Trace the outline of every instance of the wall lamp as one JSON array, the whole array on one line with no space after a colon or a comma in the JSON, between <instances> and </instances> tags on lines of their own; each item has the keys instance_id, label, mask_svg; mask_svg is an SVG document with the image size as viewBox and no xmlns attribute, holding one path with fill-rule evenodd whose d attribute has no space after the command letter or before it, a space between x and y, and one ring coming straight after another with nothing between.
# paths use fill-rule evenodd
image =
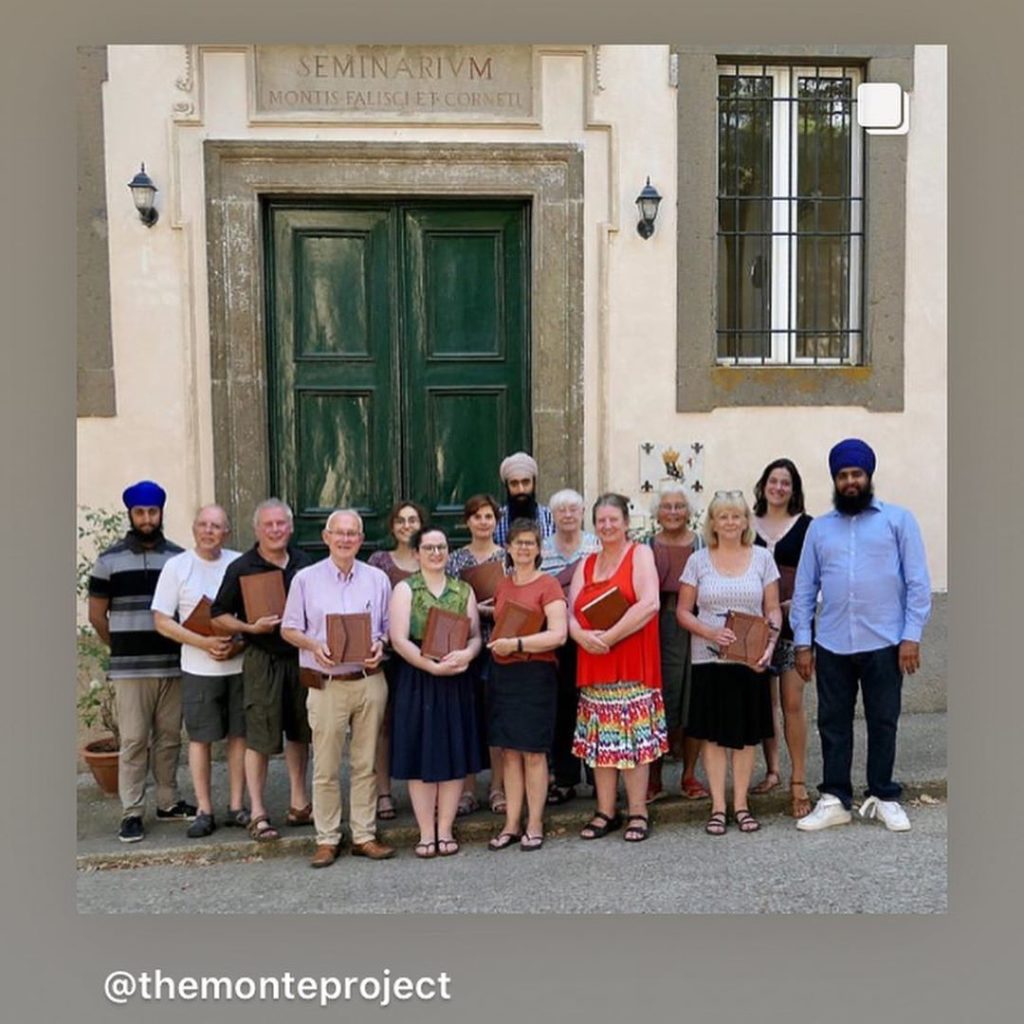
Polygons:
<instances>
[{"instance_id":1,"label":"wall lamp","mask_svg":"<svg viewBox=\"0 0 1024 1024\"><path fill-rule=\"evenodd\" d=\"M646 184L635 201L640 214L640 219L637 225L637 230L642 238L647 239L654 234L654 224L662 197L652 185L648 175Z\"/></svg>"},{"instance_id":2,"label":"wall lamp","mask_svg":"<svg viewBox=\"0 0 1024 1024\"><path fill-rule=\"evenodd\" d=\"M128 184L136 208L143 223L148 227L152 227L158 220L158 213L155 207L155 195L158 189L145 171L145 166L143 162L139 171Z\"/></svg>"}]
</instances>

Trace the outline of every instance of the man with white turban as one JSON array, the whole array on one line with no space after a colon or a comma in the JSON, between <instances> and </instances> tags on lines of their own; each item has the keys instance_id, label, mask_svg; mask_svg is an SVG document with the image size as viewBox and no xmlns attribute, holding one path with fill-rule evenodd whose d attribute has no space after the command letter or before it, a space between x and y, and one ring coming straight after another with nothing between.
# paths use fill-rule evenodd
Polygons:
<instances>
[{"instance_id":1,"label":"man with white turban","mask_svg":"<svg viewBox=\"0 0 1024 1024\"><path fill-rule=\"evenodd\" d=\"M554 517L549 507L538 503L536 496L536 487L538 472L537 461L528 453L520 451L507 456L500 465L499 474L506 491L506 503L502 506L494 536L495 542L503 547L507 544L509 525L517 519L523 518L536 521L540 524L543 539L552 536L555 531Z\"/></svg>"}]
</instances>

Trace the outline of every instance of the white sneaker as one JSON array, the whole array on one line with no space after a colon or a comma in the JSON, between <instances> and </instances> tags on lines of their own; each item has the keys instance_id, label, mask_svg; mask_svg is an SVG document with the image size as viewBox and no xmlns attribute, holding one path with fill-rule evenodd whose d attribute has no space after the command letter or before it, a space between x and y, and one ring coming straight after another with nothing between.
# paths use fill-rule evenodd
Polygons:
<instances>
[{"instance_id":1,"label":"white sneaker","mask_svg":"<svg viewBox=\"0 0 1024 1024\"><path fill-rule=\"evenodd\" d=\"M818 831L836 825L849 824L853 818L851 812L845 808L839 798L831 794L824 794L818 801L814 809L807 815L796 822L796 828L805 831Z\"/></svg>"},{"instance_id":2,"label":"white sneaker","mask_svg":"<svg viewBox=\"0 0 1024 1024\"><path fill-rule=\"evenodd\" d=\"M898 801L886 801L871 795L860 807L860 814L862 818L879 817L889 831L903 832L911 830L911 824L904 810Z\"/></svg>"}]
</instances>

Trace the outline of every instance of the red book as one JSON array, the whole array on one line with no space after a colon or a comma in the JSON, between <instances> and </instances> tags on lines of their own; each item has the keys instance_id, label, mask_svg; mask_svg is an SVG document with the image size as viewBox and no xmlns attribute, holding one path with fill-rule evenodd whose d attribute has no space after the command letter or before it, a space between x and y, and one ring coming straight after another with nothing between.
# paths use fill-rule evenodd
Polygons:
<instances>
[{"instance_id":1,"label":"red book","mask_svg":"<svg viewBox=\"0 0 1024 1024\"><path fill-rule=\"evenodd\" d=\"M581 611L593 630L607 630L620 620L631 605L616 585L582 607Z\"/></svg>"}]
</instances>

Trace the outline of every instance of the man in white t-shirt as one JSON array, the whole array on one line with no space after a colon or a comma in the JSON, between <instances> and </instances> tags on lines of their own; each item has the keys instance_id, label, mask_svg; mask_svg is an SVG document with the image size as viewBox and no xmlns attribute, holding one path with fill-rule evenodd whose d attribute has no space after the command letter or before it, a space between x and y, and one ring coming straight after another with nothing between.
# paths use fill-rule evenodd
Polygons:
<instances>
[{"instance_id":1,"label":"man in white t-shirt","mask_svg":"<svg viewBox=\"0 0 1024 1024\"><path fill-rule=\"evenodd\" d=\"M216 633L197 632L183 626L205 597L211 602L219 590L226 568L241 553L222 547L230 531L227 515L221 506L213 504L199 508L192 526L195 547L168 560L161 571L151 605L156 631L182 644L181 655L183 716L189 739L188 760L199 810L186 835L194 839L209 835L215 828L211 794L211 743L227 738L229 797L226 825L245 827L249 816L243 805L245 732L242 692L242 640Z\"/></svg>"}]
</instances>

